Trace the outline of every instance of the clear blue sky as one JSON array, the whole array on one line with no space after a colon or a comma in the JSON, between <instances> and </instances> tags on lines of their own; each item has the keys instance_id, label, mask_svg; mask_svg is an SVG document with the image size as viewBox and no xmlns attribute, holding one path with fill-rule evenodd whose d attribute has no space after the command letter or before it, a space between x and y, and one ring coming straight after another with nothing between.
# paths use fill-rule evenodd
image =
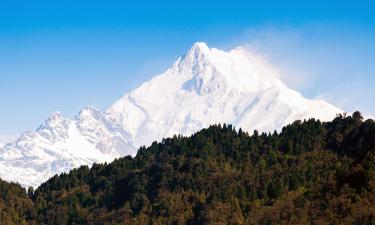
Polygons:
<instances>
[{"instance_id":1,"label":"clear blue sky","mask_svg":"<svg viewBox=\"0 0 375 225\"><path fill-rule=\"evenodd\" d=\"M358 109L375 115L374 91L375 77L375 7L372 1L291 1L166 1L155 3L148 1L33 1L2 0L0 6L0 135L18 134L25 130L35 129L51 112L60 111L66 116L71 117L87 104L104 110L125 93L167 68L170 64L196 41L205 41L211 46L227 49L239 45L246 45L265 55L272 63L287 74L286 82L310 98L324 98L348 110Z\"/></svg>"}]
</instances>

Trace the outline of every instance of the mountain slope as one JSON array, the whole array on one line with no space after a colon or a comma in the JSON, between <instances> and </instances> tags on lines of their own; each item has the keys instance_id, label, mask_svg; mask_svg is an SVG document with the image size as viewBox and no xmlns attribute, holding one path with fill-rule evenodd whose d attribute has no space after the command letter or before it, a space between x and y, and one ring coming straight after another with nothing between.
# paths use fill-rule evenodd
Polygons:
<instances>
[{"instance_id":1,"label":"mountain slope","mask_svg":"<svg viewBox=\"0 0 375 225\"><path fill-rule=\"evenodd\" d=\"M269 131L278 130L297 119L316 118L324 121L332 119L338 113L342 111L326 102L306 99L297 92L286 87L272 68L255 55L248 52L241 48L237 48L227 52L212 48L203 43L195 43L187 53L180 58L164 73L143 84L138 88L125 95L104 112L99 111L89 107L84 108L74 119L65 119L59 114L54 114L35 131L24 133L15 141L0 148L0 177L6 180L18 182L25 186L37 186L42 182L54 175L82 165L90 165L95 162L110 161L117 157L129 154L135 155L138 147L175 134L189 135L211 124L220 123L230 123L247 131L251 132L255 129L262 131Z\"/></svg>"},{"instance_id":2,"label":"mountain slope","mask_svg":"<svg viewBox=\"0 0 375 225\"><path fill-rule=\"evenodd\" d=\"M5 225L10 224L108 224L264 224L375 224L375 122L371 120L363 121L360 114L356 112L351 117L340 116L329 122L322 123L313 119L304 122L298 121L282 129L282 133L249 135L241 131L237 131L230 125L213 125L194 134L190 137L175 136L171 138L164 139L162 143L153 143L149 148L141 147L135 158L125 157L108 164L95 165L91 168L84 166L59 176L55 176L43 184L34 192L29 191L26 198L26 190L22 190L18 185L11 185L0 181L0 223Z\"/></svg>"}]
</instances>

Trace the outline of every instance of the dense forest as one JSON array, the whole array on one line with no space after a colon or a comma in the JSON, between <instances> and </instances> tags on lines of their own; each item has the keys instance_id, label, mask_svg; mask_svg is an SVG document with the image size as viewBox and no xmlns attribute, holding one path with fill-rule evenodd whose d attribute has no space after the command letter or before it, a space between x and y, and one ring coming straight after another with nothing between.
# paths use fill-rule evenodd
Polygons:
<instances>
[{"instance_id":1,"label":"dense forest","mask_svg":"<svg viewBox=\"0 0 375 225\"><path fill-rule=\"evenodd\" d=\"M118 159L109 164L96 164L91 167L83 166L68 173L53 177L35 190L30 187L27 191L17 184L0 181L0 224L176 224L375 224L375 123L372 119L364 121L360 113L356 111L352 116L340 115L331 122L322 123L313 119L306 121L297 121L283 128L280 133L260 133L256 131L250 135L229 125L213 125L189 137L177 136L165 139L160 143L154 142L149 148L141 147L136 157L126 157Z\"/></svg>"}]
</instances>

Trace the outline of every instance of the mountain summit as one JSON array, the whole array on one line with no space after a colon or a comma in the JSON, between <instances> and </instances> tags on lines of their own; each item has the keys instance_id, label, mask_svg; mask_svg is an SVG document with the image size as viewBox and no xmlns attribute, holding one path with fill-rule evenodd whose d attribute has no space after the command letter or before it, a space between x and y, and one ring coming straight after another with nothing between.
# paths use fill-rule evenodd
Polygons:
<instances>
[{"instance_id":1,"label":"mountain summit","mask_svg":"<svg viewBox=\"0 0 375 225\"><path fill-rule=\"evenodd\" d=\"M129 154L135 155L138 147L150 144L154 141L176 134L189 135L212 124L221 123L229 123L250 132L254 130L267 131L279 130L285 125L299 119L315 118L323 121L332 120L341 110L324 101L307 99L297 92L288 88L280 79L276 71L258 56L239 47L229 51L222 51L215 48L209 48L205 43L197 42L165 72L144 83L136 89L126 94L103 113L91 107L86 107L72 119L63 118L59 113L55 113L35 131L24 133L15 141L0 148L0 177L6 180L18 182L24 186L36 186L56 174L64 172L84 164L90 165L95 162L111 161L115 158Z\"/></svg>"}]
</instances>

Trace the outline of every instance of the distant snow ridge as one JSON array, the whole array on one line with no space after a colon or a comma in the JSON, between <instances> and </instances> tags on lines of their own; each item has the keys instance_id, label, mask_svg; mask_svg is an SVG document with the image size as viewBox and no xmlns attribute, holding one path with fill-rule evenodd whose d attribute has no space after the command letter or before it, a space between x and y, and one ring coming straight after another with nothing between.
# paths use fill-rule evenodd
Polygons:
<instances>
[{"instance_id":1,"label":"distant snow ridge","mask_svg":"<svg viewBox=\"0 0 375 225\"><path fill-rule=\"evenodd\" d=\"M0 148L0 177L5 180L17 182L24 186L37 186L52 176L82 165L90 165L95 162L111 161L115 158L130 154L135 155L138 147L150 144L154 141L176 134L189 135L214 123L230 123L250 132L256 129L260 131L274 131L298 119L315 118L325 121L333 119L341 110L324 101L306 99L297 92L286 87L272 68L255 55L241 48L237 48L227 52L208 47L205 43L195 43L187 53L180 58L164 73L143 84L132 92L126 94L103 113L91 107L86 107L72 119L63 118L60 113L54 113L35 131L24 133L15 141Z\"/></svg>"}]
</instances>

